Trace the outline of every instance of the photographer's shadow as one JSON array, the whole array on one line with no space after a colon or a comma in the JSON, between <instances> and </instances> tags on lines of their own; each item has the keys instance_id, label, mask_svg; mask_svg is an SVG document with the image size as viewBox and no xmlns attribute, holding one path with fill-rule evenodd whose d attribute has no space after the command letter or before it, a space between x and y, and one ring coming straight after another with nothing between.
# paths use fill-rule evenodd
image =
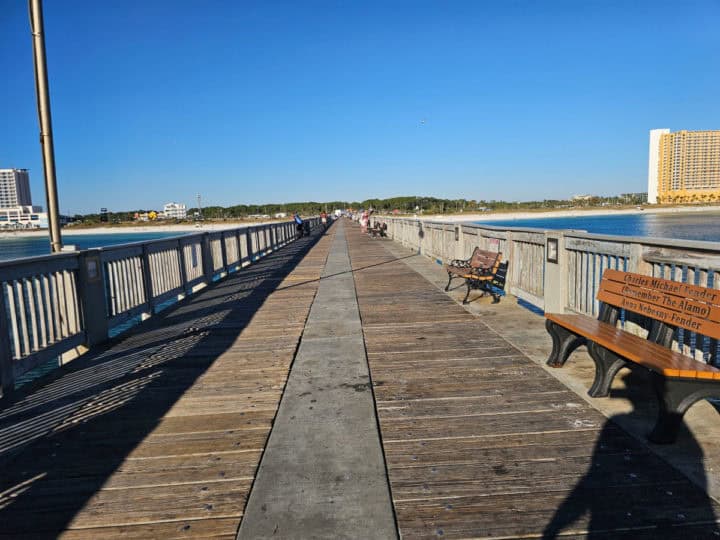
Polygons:
<instances>
[{"instance_id":1,"label":"photographer's shadow","mask_svg":"<svg viewBox=\"0 0 720 540\"><path fill-rule=\"evenodd\" d=\"M639 371L630 371L623 374L624 389L612 390L611 397L626 397L633 405L632 411L612 417L605 423L596 442L588 470L558 508L543 532L543 539L552 539L569 534L574 538L584 535L589 539L642 538L720 538L712 499L707 496L705 489L707 483L703 466L703 452L692 434L683 426L678 441L682 443L684 460L697 466L702 472L699 482L694 483L642 444L626 434L619 426L649 422L646 410L651 396L641 391L650 387L646 375Z\"/></svg>"}]
</instances>

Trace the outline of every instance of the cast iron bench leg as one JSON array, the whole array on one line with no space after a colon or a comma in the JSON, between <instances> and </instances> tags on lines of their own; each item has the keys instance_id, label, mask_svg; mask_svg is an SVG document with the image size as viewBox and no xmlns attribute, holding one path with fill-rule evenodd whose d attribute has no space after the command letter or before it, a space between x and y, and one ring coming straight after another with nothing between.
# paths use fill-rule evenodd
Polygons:
<instances>
[{"instance_id":1,"label":"cast iron bench leg","mask_svg":"<svg viewBox=\"0 0 720 540\"><path fill-rule=\"evenodd\" d=\"M620 369L629 365L628 361L591 341L588 345L589 352L595 364L595 378L591 387L587 393L592 397L608 397L613 379Z\"/></svg>"},{"instance_id":2,"label":"cast iron bench leg","mask_svg":"<svg viewBox=\"0 0 720 540\"><path fill-rule=\"evenodd\" d=\"M562 367L571 353L580 346L586 344L586 339L571 332L563 327L556 324L552 321L546 318L546 328L552 339L553 343L553 349L547 361L547 365L553 367Z\"/></svg>"},{"instance_id":3,"label":"cast iron bench leg","mask_svg":"<svg viewBox=\"0 0 720 540\"><path fill-rule=\"evenodd\" d=\"M661 374L653 371L651 375L652 384L658 401L659 409L657 422L654 428L648 436L649 441L658 444L668 444L675 441L682 423L684 414L693 404L702 399L718 396L719 392L717 382L698 379L679 379L667 378Z\"/></svg>"},{"instance_id":4,"label":"cast iron bench leg","mask_svg":"<svg viewBox=\"0 0 720 540\"><path fill-rule=\"evenodd\" d=\"M449 288L452 280L454 276L451 272L448 271L448 275L449 277L448 282L445 288L445 291L449 291Z\"/></svg>"},{"instance_id":5,"label":"cast iron bench leg","mask_svg":"<svg viewBox=\"0 0 720 540\"><path fill-rule=\"evenodd\" d=\"M467 291L464 299L463 300L462 304L465 305L469 303L468 299L472 288L472 283L470 279L466 279L466 281Z\"/></svg>"}]
</instances>

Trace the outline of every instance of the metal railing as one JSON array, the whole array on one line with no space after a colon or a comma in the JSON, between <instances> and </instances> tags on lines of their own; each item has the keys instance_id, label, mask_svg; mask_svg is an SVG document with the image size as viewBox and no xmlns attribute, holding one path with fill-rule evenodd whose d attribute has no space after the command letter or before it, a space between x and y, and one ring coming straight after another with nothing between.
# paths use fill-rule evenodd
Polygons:
<instances>
[{"instance_id":1,"label":"metal railing","mask_svg":"<svg viewBox=\"0 0 720 540\"><path fill-rule=\"evenodd\" d=\"M133 243L81 251L0 262L0 374L4 396L13 390L17 379L40 364L63 355L76 356L92 346L107 340L113 331L132 319L149 317L166 306L282 247L296 238L296 227L293 221L218 231L199 233L152 241ZM312 228L319 221L312 217L309 221Z\"/></svg>"},{"instance_id":2,"label":"metal railing","mask_svg":"<svg viewBox=\"0 0 720 540\"><path fill-rule=\"evenodd\" d=\"M503 253L503 260L510 261L506 287L510 293L548 312L560 313L573 312L596 316L600 307L596 297L603 271L611 268L679 281L720 290L720 250L717 243L696 241L601 235L578 231L499 227L466 223L451 223L377 216L373 221L387 223L387 236L441 263L458 258L469 258L475 247ZM690 332L679 330L675 347L696 358L717 363L720 356L720 343Z\"/></svg>"}]
</instances>

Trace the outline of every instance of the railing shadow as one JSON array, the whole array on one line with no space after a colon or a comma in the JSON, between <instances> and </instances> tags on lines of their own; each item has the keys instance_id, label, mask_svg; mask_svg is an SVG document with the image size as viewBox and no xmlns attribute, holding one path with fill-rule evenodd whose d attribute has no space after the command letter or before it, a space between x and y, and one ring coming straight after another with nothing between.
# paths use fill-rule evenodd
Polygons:
<instances>
[{"instance_id":1,"label":"railing shadow","mask_svg":"<svg viewBox=\"0 0 720 540\"><path fill-rule=\"evenodd\" d=\"M300 286L306 285L310 283L319 282L326 279L346 274L354 274L367 269L389 264L406 259L407 259L419 256L416 254L407 256L395 258L391 260L381 262L341 272L326 275L319 278L304 281L290 285L278 287L278 290L285 290Z\"/></svg>"},{"instance_id":2,"label":"railing shadow","mask_svg":"<svg viewBox=\"0 0 720 540\"><path fill-rule=\"evenodd\" d=\"M637 423L644 415L641 411L645 404L646 396L636 389L644 387L647 383L636 370L624 374L625 390L612 390L612 397L627 397L634 406L631 412L613 416L604 425L596 442L588 470L561 504L543 532L543 539L550 540L572 534L573 538L582 533L584 538L609 540L614 538L651 539L715 538L720 536L712 501L706 493L707 482L704 473L694 486L678 471L667 466L661 458L636 443L637 447L618 446L619 425ZM703 453L695 437L684 427L680 438L684 446L684 458L703 469Z\"/></svg>"},{"instance_id":3,"label":"railing shadow","mask_svg":"<svg viewBox=\"0 0 720 540\"><path fill-rule=\"evenodd\" d=\"M297 265L322 235L316 233L290 244L141 324L96 352L92 352L61 369L59 375L17 395L0 414L0 537L20 537L31 533L35 537L56 538L133 451L158 425L168 411L183 395L231 345L278 285Z\"/></svg>"}]
</instances>

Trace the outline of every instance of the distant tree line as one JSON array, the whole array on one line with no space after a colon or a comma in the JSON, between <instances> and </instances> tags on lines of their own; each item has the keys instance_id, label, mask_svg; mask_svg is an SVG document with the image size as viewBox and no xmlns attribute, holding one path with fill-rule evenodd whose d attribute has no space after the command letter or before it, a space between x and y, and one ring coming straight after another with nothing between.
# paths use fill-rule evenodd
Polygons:
<instances>
[{"instance_id":1,"label":"distant tree line","mask_svg":"<svg viewBox=\"0 0 720 540\"><path fill-rule=\"evenodd\" d=\"M266 216L273 217L277 214L290 214L297 212L303 215L318 215L321 211L332 212L337 209L344 210L355 210L372 208L381 213L419 214L423 213L440 214L502 210L536 210L562 208L628 205L638 205L647 201L647 193L628 193L615 196L583 196L565 200L547 199L539 201L512 202L492 200L448 199L420 196L403 196L381 199L369 199L362 201L297 202L260 204L256 205L212 206L187 209L188 220L196 219L196 215L201 215L203 219L219 220L226 219L238 219L256 216ZM141 214L149 210L107 212L108 222L115 223L134 221L136 213ZM101 219L100 212L74 216L74 220L88 223L99 223Z\"/></svg>"}]
</instances>

